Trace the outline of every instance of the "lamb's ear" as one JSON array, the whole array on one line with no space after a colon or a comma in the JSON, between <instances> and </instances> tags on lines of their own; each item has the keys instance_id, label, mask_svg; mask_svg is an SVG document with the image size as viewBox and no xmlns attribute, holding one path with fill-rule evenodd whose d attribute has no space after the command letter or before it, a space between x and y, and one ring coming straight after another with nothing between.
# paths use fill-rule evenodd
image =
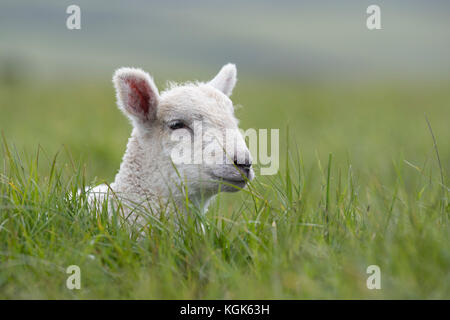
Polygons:
<instances>
[{"instance_id":1,"label":"lamb's ear","mask_svg":"<svg viewBox=\"0 0 450 320\"><path fill-rule=\"evenodd\" d=\"M116 90L117 102L120 109L135 122L141 123L145 123L156 119L156 112L159 101L159 95L158 90L153 80L149 74L140 69L132 68L120 68L114 73L113 82Z\"/></svg>"},{"instance_id":2,"label":"lamb's ear","mask_svg":"<svg viewBox=\"0 0 450 320\"><path fill-rule=\"evenodd\" d=\"M231 95L237 80L237 71L235 65L230 63L223 66L219 72L209 83L211 85L221 91L226 95L229 96Z\"/></svg>"}]
</instances>

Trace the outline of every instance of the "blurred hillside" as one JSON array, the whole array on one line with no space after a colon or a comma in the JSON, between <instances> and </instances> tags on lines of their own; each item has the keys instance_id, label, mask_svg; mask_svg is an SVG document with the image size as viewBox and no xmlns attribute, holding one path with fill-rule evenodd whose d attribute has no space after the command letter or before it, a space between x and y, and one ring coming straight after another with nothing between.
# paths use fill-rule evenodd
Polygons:
<instances>
[{"instance_id":1,"label":"blurred hillside","mask_svg":"<svg viewBox=\"0 0 450 320\"><path fill-rule=\"evenodd\" d=\"M46 1L1 0L0 9L0 71L9 73L11 61L41 81L55 77L91 79L97 77L110 76L114 68L125 65L139 66L170 79L181 79L210 76L221 65L230 61L237 64L241 76L305 79L317 78L330 80L386 78L407 79L448 77L450 68L450 3L446 1L273 1L168 1L160 2L139 0L131 1ZM374 2L381 7L382 30L370 31L366 28L366 8ZM66 25L66 7L74 3L81 7L81 30L67 30Z\"/></svg>"}]
</instances>

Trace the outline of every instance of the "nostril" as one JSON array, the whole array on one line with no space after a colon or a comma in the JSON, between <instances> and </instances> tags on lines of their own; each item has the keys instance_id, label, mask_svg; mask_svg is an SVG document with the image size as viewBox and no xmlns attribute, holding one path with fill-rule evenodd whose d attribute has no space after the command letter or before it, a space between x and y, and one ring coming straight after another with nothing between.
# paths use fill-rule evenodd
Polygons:
<instances>
[{"instance_id":1,"label":"nostril","mask_svg":"<svg viewBox=\"0 0 450 320\"><path fill-rule=\"evenodd\" d=\"M250 160L246 159L245 162L241 163L242 162L238 161L236 155L234 158L234 165L235 165L240 168L247 169L247 170L251 168L252 164L252 162Z\"/></svg>"},{"instance_id":2,"label":"nostril","mask_svg":"<svg viewBox=\"0 0 450 320\"><path fill-rule=\"evenodd\" d=\"M243 167L248 169L249 168L253 165L252 164L248 162L247 162L243 164L239 164L240 167Z\"/></svg>"}]
</instances>

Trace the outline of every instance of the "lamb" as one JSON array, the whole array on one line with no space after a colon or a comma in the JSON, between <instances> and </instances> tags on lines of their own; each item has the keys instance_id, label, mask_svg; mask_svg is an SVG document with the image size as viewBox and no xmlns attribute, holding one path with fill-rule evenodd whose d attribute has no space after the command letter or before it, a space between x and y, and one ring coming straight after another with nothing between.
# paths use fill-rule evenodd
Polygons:
<instances>
[{"instance_id":1,"label":"lamb","mask_svg":"<svg viewBox=\"0 0 450 320\"><path fill-rule=\"evenodd\" d=\"M180 206L186 198L186 191L190 201L205 210L213 197L221 191L232 192L242 189L254 178L251 156L244 139L238 127L238 121L235 117L233 103L229 98L237 81L235 64L226 64L212 80L206 83L201 82L187 83L181 85L171 84L168 89L160 94L151 76L142 70L135 68L120 68L114 73L113 80L119 109L129 118L133 127L121 165L113 183L96 187L88 193L88 201L100 204L112 194L126 204L129 213L135 221L142 221L137 212L136 205L148 212L154 212L170 202ZM177 150L183 154L185 161L173 161Z\"/></svg>"}]
</instances>

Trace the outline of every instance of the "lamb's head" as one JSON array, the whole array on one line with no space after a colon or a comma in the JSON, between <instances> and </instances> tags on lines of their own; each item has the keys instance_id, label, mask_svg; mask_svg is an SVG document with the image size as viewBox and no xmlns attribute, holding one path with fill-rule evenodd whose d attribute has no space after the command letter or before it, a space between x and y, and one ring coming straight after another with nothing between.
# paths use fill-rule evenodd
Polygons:
<instances>
[{"instance_id":1,"label":"lamb's head","mask_svg":"<svg viewBox=\"0 0 450 320\"><path fill-rule=\"evenodd\" d=\"M141 170L152 175L163 174L166 183L181 182L186 185L190 194L201 194L212 195L220 191L236 191L243 187L254 177L251 156L238 126L238 122L234 115L234 106L229 97L236 83L236 66L227 63L212 80L206 83L190 83L182 85L172 85L165 91L160 94L151 77L141 69L123 68L116 71L113 80L116 89L119 108L131 119L134 128L133 133L142 149L139 160L142 165L150 168Z\"/></svg>"}]
</instances>

